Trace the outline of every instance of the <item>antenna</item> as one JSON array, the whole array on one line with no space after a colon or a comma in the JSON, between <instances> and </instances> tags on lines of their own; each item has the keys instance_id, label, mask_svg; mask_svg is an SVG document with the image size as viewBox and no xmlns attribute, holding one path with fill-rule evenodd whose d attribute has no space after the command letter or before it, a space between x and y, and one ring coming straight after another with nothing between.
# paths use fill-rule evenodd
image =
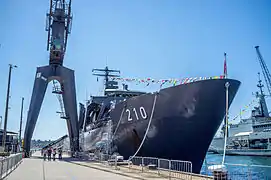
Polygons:
<instances>
[{"instance_id":1,"label":"antenna","mask_svg":"<svg viewBox=\"0 0 271 180\"><path fill-rule=\"evenodd\" d=\"M106 68L108 66L108 62L107 55L105 61L106 59Z\"/></svg>"},{"instance_id":2,"label":"antenna","mask_svg":"<svg viewBox=\"0 0 271 180\"><path fill-rule=\"evenodd\" d=\"M93 75L98 76L106 77L105 78L105 89L107 89L109 84L108 85L109 81L109 77L120 77L120 71L118 70L107 69L109 68L106 66L105 69L94 69L92 70L93 74ZM102 72L104 73L99 73L98 75L98 72ZM111 74L112 73L114 74Z\"/></svg>"},{"instance_id":3,"label":"antenna","mask_svg":"<svg viewBox=\"0 0 271 180\"><path fill-rule=\"evenodd\" d=\"M227 67L226 56L226 52L224 52L224 77L227 78Z\"/></svg>"}]
</instances>

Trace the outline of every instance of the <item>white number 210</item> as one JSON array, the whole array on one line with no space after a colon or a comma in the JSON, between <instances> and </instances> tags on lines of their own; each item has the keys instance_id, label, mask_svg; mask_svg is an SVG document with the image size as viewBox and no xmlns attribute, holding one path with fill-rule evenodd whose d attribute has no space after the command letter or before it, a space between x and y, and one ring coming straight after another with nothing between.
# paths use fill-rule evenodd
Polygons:
<instances>
[{"instance_id":1,"label":"white number 210","mask_svg":"<svg viewBox=\"0 0 271 180\"><path fill-rule=\"evenodd\" d=\"M141 106L139 109L140 115L142 119L147 119L147 114L144 107ZM130 109L126 109L126 111L128 114L128 121L132 121L131 113ZM139 118L136 108L133 108L132 110L134 113L137 120L139 120Z\"/></svg>"}]
</instances>

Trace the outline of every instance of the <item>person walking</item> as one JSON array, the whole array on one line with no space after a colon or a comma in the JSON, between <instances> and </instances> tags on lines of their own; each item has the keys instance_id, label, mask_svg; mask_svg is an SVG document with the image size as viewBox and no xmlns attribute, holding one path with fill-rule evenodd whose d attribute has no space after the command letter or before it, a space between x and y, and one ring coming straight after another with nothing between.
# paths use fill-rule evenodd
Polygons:
<instances>
[{"instance_id":1,"label":"person walking","mask_svg":"<svg viewBox=\"0 0 271 180\"><path fill-rule=\"evenodd\" d=\"M58 152L59 154L59 160L62 159L62 149L60 148Z\"/></svg>"},{"instance_id":2,"label":"person walking","mask_svg":"<svg viewBox=\"0 0 271 180\"><path fill-rule=\"evenodd\" d=\"M46 154L46 149L44 149L43 152L43 156L44 162L46 160L47 152Z\"/></svg>"},{"instance_id":3,"label":"person walking","mask_svg":"<svg viewBox=\"0 0 271 180\"><path fill-rule=\"evenodd\" d=\"M52 151L51 147L49 147L48 152L48 159L50 162L51 158Z\"/></svg>"},{"instance_id":4,"label":"person walking","mask_svg":"<svg viewBox=\"0 0 271 180\"><path fill-rule=\"evenodd\" d=\"M53 161L55 161L56 153L56 149L53 149Z\"/></svg>"}]
</instances>

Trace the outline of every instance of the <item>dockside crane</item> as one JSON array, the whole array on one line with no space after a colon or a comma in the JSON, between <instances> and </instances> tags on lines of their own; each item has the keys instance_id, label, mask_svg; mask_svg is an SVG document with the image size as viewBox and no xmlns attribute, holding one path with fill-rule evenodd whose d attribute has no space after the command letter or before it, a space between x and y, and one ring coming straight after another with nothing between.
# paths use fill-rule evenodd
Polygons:
<instances>
[{"instance_id":1,"label":"dockside crane","mask_svg":"<svg viewBox=\"0 0 271 180\"><path fill-rule=\"evenodd\" d=\"M71 33L72 22L71 7L71 0L50 0L50 9L48 14L47 12L46 26L45 30L48 31L47 44L47 51L50 50L50 57L51 57L50 61L53 63L62 63L64 56L65 51L66 53L68 35ZM62 119L69 119L65 112L64 103L62 95L64 90L63 85L56 80L53 80L53 90L52 92L57 95L56 96L59 102L60 106L60 111L57 111ZM62 52L59 46L55 46L54 44L59 36L61 34L57 34L57 32L62 32L63 46ZM59 23L63 26L58 26L54 24ZM51 46L51 51L50 49Z\"/></svg>"},{"instance_id":2,"label":"dockside crane","mask_svg":"<svg viewBox=\"0 0 271 180\"><path fill-rule=\"evenodd\" d=\"M66 119L66 122L70 140L70 147L72 154L77 151L79 151L79 130L77 109L76 92L74 70L63 66L64 56L66 51L68 36L71 32L72 19L71 6L71 0L50 0L50 9L47 14L46 31L48 31L47 40L47 49L49 52L49 64L43 66L37 67L31 99L25 127L24 139L24 143L23 147L26 153L26 157L30 157L30 150L31 140L39 114L46 90L49 83L53 80L53 93L55 93L60 103L61 112L60 110L61 118Z\"/></svg>"},{"instance_id":3,"label":"dockside crane","mask_svg":"<svg viewBox=\"0 0 271 180\"><path fill-rule=\"evenodd\" d=\"M259 50L259 46L255 46L257 54L259 60L263 75L264 75L264 77L266 84L269 94L270 97L271 95L271 76L269 72L268 68Z\"/></svg>"}]
</instances>

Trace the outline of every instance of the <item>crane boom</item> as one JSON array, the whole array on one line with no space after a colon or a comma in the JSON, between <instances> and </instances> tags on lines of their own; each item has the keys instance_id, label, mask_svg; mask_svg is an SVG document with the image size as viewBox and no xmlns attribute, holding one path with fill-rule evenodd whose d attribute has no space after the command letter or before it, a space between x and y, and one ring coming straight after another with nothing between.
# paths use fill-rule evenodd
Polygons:
<instances>
[{"instance_id":1,"label":"crane boom","mask_svg":"<svg viewBox=\"0 0 271 180\"><path fill-rule=\"evenodd\" d=\"M263 73L267 88L270 96L271 96L271 76L268 69L266 64L259 50L259 46L255 46L258 57L262 71L262 73Z\"/></svg>"}]
</instances>

